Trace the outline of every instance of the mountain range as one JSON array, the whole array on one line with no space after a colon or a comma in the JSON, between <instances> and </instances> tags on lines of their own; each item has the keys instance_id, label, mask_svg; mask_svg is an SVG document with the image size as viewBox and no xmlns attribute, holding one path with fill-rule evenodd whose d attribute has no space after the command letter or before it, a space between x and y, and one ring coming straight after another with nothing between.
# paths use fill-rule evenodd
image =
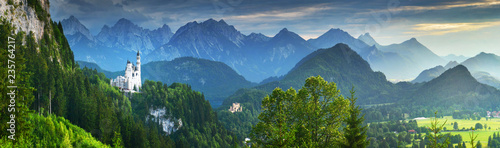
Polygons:
<instances>
[{"instance_id":1,"label":"mountain range","mask_svg":"<svg viewBox=\"0 0 500 148\"><path fill-rule=\"evenodd\" d=\"M264 35L255 33L248 35L244 35L235 29L234 26L229 25L223 20L218 21L210 19L203 22L191 22L179 28L172 38L169 43L162 46L150 54L145 58L145 62L164 60L171 60L178 57L188 56L224 62L246 78L251 81L258 82L268 77L282 75L289 71L293 66L297 62L306 55L312 52L315 48L309 44L298 35L284 28L277 34L271 38Z\"/></svg>"},{"instance_id":2,"label":"mountain range","mask_svg":"<svg viewBox=\"0 0 500 148\"><path fill-rule=\"evenodd\" d=\"M74 16L70 16L68 19L64 19L61 23L63 27L64 33L75 55L75 60L85 61L89 62L96 63L103 68L110 71L115 71L124 70L123 63L130 59L135 59L135 54L139 50L143 55L147 54L161 45L166 44L170 39L173 34L168 26L164 25L160 28L151 31L138 26L126 19L120 19L116 24L111 27L104 25L100 32L94 37L87 28Z\"/></svg>"},{"instance_id":3,"label":"mountain range","mask_svg":"<svg viewBox=\"0 0 500 148\"><path fill-rule=\"evenodd\" d=\"M462 65L459 65L446 71L438 77L426 83L422 86L409 97L414 103L437 107L437 106L444 107L449 107L453 105L457 105L463 108L469 108L480 107L489 108L494 107L494 104L498 104L498 97L500 97L500 91L493 87L478 82L471 74L466 67Z\"/></svg>"},{"instance_id":4,"label":"mountain range","mask_svg":"<svg viewBox=\"0 0 500 148\"><path fill-rule=\"evenodd\" d=\"M469 69L475 79L481 83L489 85L500 89L500 80L499 82L500 74L498 68L500 68L500 57L490 53L485 53L483 52L460 63ZM412 81L413 83L426 82L431 80L437 77L443 73L447 70L456 66L460 64L455 61L451 61L445 66L437 66L433 68L425 70L421 73L420 73L418 77Z\"/></svg>"},{"instance_id":5,"label":"mountain range","mask_svg":"<svg viewBox=\"0 0 500 148\"><path fill-rule=\"evenodd\" d=\"M65 33L75 53L75 59L84 61L95 62L103 68L112 71L122 70L120 64L127 59L133 59L131 52L141 51L143 57L143 63L154 61L172 60L179 57L194 57L223 62L252 82L259 82L270 77L278 77L284 75L290 70L305 56L320 48L329 48L341 42L348 45L370 64L371 69L382 72L390 79L404 80L415 78L421 71L444 63L444 60L413 38L402 43L385 46L378 44L368 32L355 39L348 33L340 29L331 29L316 39L305 40L297 34L284 28L271 38L259 33L252 33L248 35L244 35L233 26L228 24L223 20L218 21L211 19L201 22L190 22L178 29L175 33L171 33L169 27L165 25L152 31L140 27L125 19L120 19L113 27L104 26L98 35L92 36L85 27L74 16L64 20L62 24L65 29Z\"/></svg>"},{"instance_id":6,"label":"mountain range","mask_svg":"<svg viewBox=\"0 0 500 148\"><path fill-rule=\"evenodd\" d=\"M469 58L471 57L467 57L462 55L448 54L450 55L442 56L440 57L444 59L447 61L456 61L460 63L468 59Z\"/></svg>"}]
</instances>

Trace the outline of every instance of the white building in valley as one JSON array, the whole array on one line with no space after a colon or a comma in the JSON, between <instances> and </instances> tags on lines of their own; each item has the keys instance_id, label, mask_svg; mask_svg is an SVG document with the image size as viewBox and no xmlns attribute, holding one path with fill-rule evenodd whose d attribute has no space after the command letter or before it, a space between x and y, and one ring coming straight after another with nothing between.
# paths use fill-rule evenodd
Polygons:
<instances>
[{"instance_id":1,"label":"white building in valley","mask_svg":"<svg viewBox=\"0 0 500 148\"><path fill-rule=\"evenodd\" d=\"M126 92L135 92L136 89L137 91L141 88L142 84L141 79L141 71L140 54L138 50L137 55L137 65L133 65L130 61L127 61L127 64L125 70L125 75L123 76L118 76L117 78L113 79L110 80L110 85L119 87L122 90Z\"/></svg>"}]
</instances>

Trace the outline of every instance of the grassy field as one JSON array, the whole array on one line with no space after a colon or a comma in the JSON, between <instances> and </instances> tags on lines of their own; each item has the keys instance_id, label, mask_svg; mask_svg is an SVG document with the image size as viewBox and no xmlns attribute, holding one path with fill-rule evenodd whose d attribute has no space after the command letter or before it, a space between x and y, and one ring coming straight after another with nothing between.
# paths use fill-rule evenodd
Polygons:
<instances>
[{"instance_id":1,"label":"grassy field","mask_svg":"<svg viewBox=\"0 0 500 148\"><path fill-rule=\"evenodd\" d=\"M493 135L494 132L500 132L500 118L487 119L489 120L487 122L485 118L483 118L480 120L470 120L458 119L454 119L450 116L446 116L443 118L439 118L438 120L441 126L441 124L443 124L446 120L446 122L445 126L447 130L453 130L453 126L452 123L457 122L458 124L459 129L465 128L468 129L475 126L476 123L486 124L489 127L491 127L491 130L486 129L482 129L474 131L474 135L478 135L476 141L480 140L484 148L486 146L488 141L488 137ZM459 134L462 135L463 141L466 141L468 148L471 145L467 142L470 141L469 135L470 131L446 131L441 133L452 133L450 134L455 135ZM417 119L418 126L429 127L431 126L431 119L419 119L418 121Z\"/></svg>"}]
</instances>

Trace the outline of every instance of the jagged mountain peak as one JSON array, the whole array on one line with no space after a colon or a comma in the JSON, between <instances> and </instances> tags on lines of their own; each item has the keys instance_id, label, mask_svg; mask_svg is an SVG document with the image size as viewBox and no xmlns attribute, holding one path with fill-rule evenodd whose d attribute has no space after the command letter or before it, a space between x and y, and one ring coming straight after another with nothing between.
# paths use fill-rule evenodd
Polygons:
<instances>
[{"instance_id":1,"label":"jagged mountain peak","mask_svg":"<svg viewBox=\"0 0 500 148\"><path fill-rule=\"evenodd\" d=\"M142 27L140 27L132 22L132 21L129 20L124 18L122 18L120 19L116 22L112 28L116 31L123 31L133 29L138 30L142 30Z\"/></svg>"},{"instance_id":2,"label":"jagged mountain peak","mask_svg":"<svg viewBox=\"0 0 500 148\"><path fill-rule=\"evenodd\" d=\"M198 27L203 27L206 29L213 29L223 31L239 32L233 27L235 26L227 24L223 19L217 21L212 18L209 19L200 23L196 22L196 21L186 24L185 26L189 28Z\"/></svg>"},{"instance_id":3,"label":"jagged mountain peak","mask_svg":"<svg viewBox=\"0 0 500 148\"><path fill-rule=\"evenodd\" d=\"M249 36L266 36L267 38L267 36L261 33L257 33L253 32L248 35Z\"/></svg>"},{"instance_id":4,"label":"jagged mountain peak","mask_svg":"<svg viewBox=\"0 0 500 148\"><path fill-rule=\"evenodd\" d=\"M332 28L330 29L319 37L316 39L325 38L340 38L353 37L350 34L341 29L337 28Z\"/></svg>"},{"instance_id":5,"label":"jagged mountain peak","mask_svg":"<svg viewBox=\"0 0 500 148\"><path fill-rule=\"evenodd\" d=\"M120 18L117 22L116 24L135 24L133 23L129 20L125 18Z\"/></svg>"},{"instance_id":6,"label":"jagged mountain peak","mask_svg":"<svg viewBox=\"0 0 500 148\"><path fill-rule=\"evenodd\" d=\"M157 31L162 32L168 32L170 34L174 34L171 32L171 28L166 24L163 24L162 27L156 29L151 32L159 32Z\"/></svg>"},{"instance_id":7,"label":"jagged mountain peak","mask_svg":"<svg viewBox=\"0 0 500 148\"><path fill-rule=\"evenodd\" d=\"M328 32L327 30L327 33L348 33L343 30L339 28L331 28L331 30L330 28Z\"/></svg>"},{"instance_id":8,"label":"jagged mountain peak","mask_svg":"<svg viewBox=\"0 0 500 148\"><path fill-rule=\"evenodd\" d=\"M371 33L366 32L368 33L361 34L358 38L358 39L366 37L366 38L370 38L373 39L373 37L369 34Z\"/></svg>"},{"instance_id":9,"label":"jagged mountain peak","mask_svg":"<svg viewBox=\"0 0 500 148\"><path fill-rule=\"evenodd\" d=\"M253 33L249 34L247 37L246 35L247 39L249 39L253 41L260 41L258 42L269 41L270 39L271 38L261 33Z\"/></svg>"},{"instance_id":10,"label":"jagged mountain peak","mask_svg":"<svg viewBox=\"0 0 500 148\"><path fill-rule=\"evenodd\" d=\"M230 26L222 19L218 21L217 21L212 18L209 19L201 23L207 25L217 25Z\"/></svg>"},{"instance_id":11,"label":"jagged mountain peak","mask_svg":"<svg viewBox=\"0 0 500 148\"><path fill-rule=\"evenodd\" d=\"M304 39L297 34L288 30L287 28L283 28L280 32L273 37L273 40L301 40L305 41Z\"/></svg>"},{"instance_id":12,"label":"jagged mountain peak","mask_svg":"<svg viewBox=\"0 0 500 148\"><path fill-rule=\"evenodd\" d=\"M411 39L407 40L400 44L407 44L418 45L422 45L416 38L412 37Z\"/></svg>"},{"instance_id":13,"label":"jagged mountain peak","mask_svg":"<svg viewBox=\"0 0 500 148\"><path fill-rule=\"evenodd\" d=\"M68 20L75 21L80 21L73 15L71 15L68 19Z\"/></svg>"},{"instance_id":14,"label":"jagged mountain peak","mask_svg":"<svg viewBox=\"0 0 500 148\"><path fill-rule=\"evenodd\" d=\"M370 33L368 32L364 33L366 34L359 35L362 36L371 37Z\"/></svg>"},{"instance_id":15,"label":"jagged mountain peak","mask_svg":"<svg viewBox=\"0 0 500 148\"><path fill-rule=\"evenodd\" d=\"M90 32L75 16L71 15L69 18L65 19L62 20L61 23L63 27L64 34L67 36L73 35L78 36L79 36L83 35L84 37L85 38L90 41L94 41L94 37L93 36ZM75 44L76 40L69 40L70 44L73 45ZM80 38L81 40L81 36L76 38Z\"/></svg>"},{"instance_id":16,"label":"jagged mountain peak","mask_svg":"<svg viewBox=\"0 0 500 148\"><path fill-rule=\"evenodd\" d=\"M447 63L444 67L445 69L449 69L454 67L460 64L456 61L451 61Z\"/></svg>"},{"instance_id":17,"label":"jagged mountain peak","mask_svg":"<svg viewBox=\"0 0 500 148\"><path fill-rule=\"evenodd\" d=\"M171 40L172 44L179 44L182 42L184 43L195 38L200 41L209 42L213 42L215 38L221 39L219 41L225 40L229 41L233 44L239 47L243 45L243 40L245 36L238 31L234 26L227 24L223 19L217 21L211 18L203 22L199 23L195 21L187 23L187 24L179 28L173 36Z\"/></svg>"},{"instance_id":18,"label":"jagged mountain peak","mask_svg":"<svg viewBox=\"0 0 500 148\"><path fill-rule=\"evenodd\" d=\"M366 43L366 44L371 46L376 45L378 46L379 45L375 40L369 33L366 33L361 35L357 38L360 40Z\"/></svg>"},{"instance_id":19,"label":"jagged mountain peak","mask_svg":"<svg viewBox=\"0 0 500 148\"><path fill-rule=\"evenodd\" d=\"M312 44L314 46L320 48L329 48L339 43L342 43L347 44L354 50L359 53L361 53L363 49L369 47L367 44L362 41L355 38L345 31L338 28L334 29L335 28L332 28L317 38L315 39L309 39L308 42Z\"/></svg>"},{"instance_id":20,"label":"jagged mountain peak","mask_svg":"<svg viewBox=\"0 0 500 148\"><path fill-rule=\"evenodd\" d=\"M168 28L170 31L170 27L166 24L163 24L162 27L159 27L163 29L164 28Z\"/></svg>"}]
</instances>

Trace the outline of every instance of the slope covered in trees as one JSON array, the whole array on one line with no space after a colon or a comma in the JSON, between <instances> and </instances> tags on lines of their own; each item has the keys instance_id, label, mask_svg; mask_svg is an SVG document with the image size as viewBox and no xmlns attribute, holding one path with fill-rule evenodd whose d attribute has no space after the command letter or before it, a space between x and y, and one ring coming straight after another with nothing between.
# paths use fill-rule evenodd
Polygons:
<instances>
[{"instance_id":1,"label":"slope covered in trees","mask_svg":"<svg viewBox=\"0 0 500 148\"><path fill-rule=\"evenodd\" d=\"M320 49L307 56L298 63L282 80L262 85L257 87L267 91L270 91L276 87L284 88L288 88L292 87L297 88L304 84L304 80L311 76L315 76L319 75L323 77L328 81L337 83L342 95L348 95L350 90L353 86L362 91L359 91L358 95L360 99L358 102L362 104L385 103L394 101L391 93L394 91L394 85L387 81L383 73L379 72L375 72L371 69L369 64L365 61L354 51L348 46L344 44L338 44L333 47L326 49Z\"/></svg>"},{"instance_id":2,"label":"slope covered in trees","mask_svg":"<svg viewBox=\"0 0 500 148\"><path fill-rule=\"evenodd\" d=\"M470 73L466 67L462 65L459 65L455 67L446 71L438 77L426 83L421 87L412 95L411 100L420 100L414 104L420 104L428 106L436 106L438 105L444 107L443 105L450 106L454 104L467 108L479 107L484 108L495 108L500 103L497 98L499 97L500 91L490 86L483 84L479 83Z\"/></svg>"},{"instance_id":3,"label":"slope covered in trees","mask_svg":"<svg viewBox=\"0 0 500 148\"><path fill-rule=\"evenodd\" d=\"M151 62L142 66L142 79L147 80L160 81L167 84L178 83L185 83L191 85L194 90L202 92L207 100L209 100L212 104L216 102L222 102L227 97L232 94L237 90L241 88L246 88L254 86L254 84L248 81L227 65L221 62L212 61L203 59L188 57L184 57L182 58L177 58L171 61L165 61Z\"/></svg>"},{"instance_id":4,"label":"slope covered in trees","mask_svg":"<svg viewBox=\"0 0 500 148\"><path fill-rule=\"evenodd\" d=\"M66 119L52 115L46 117L35 114L29 114L27 120L27 121L36 126L36 128L32 128L27 131L31 136L21 137L16 141L20 141L14 146L19 147L33 147L35 146L40 147L44 146L49 147L110 147L109 145L105 145L96 139L89 133L79 127L72 124ZM0 140L2 147L14 147L13 141L4 137ZM116 142L121 143L117 140Z\"/></svg>"},{"instance_id":5,"label":"slope covered in trees","mask_svg":"<svg viewBox=\"0 0 500 148\"><path fill-rule=\"evenodd\" d=\"M204 95L199 92L193 91L190 86L185 84L175 83L169 86L160 82L149 81L145 81L140 94L133 94L132 101L132 106L137 116L143 119L146 117L150 119L145 121L148 123L153 123L161 129L161 123L152 119L150 112L154 110L165 110L166 114L163 117L170 119L178 119L180 122L177 131L167 137L175 141L175 147L228 147L239 144L233 134L224 128L217 119L217 115L212 109L208 101L204 99ZM158 145L151 145L151 147L161 147L162 144ZM149 141L150 144L158 144L154 141ZM164 130L166 125L163 125Z\"/></svg>"},{"instance_id":6,"label":"slope covered in trees","mask_svg":"<svg viewBox=\"0 0 500 148\"><path fill-rule=\"evenodd\" d=\"M248 81L242 76L237 73L227 65L221 62L189 57L183 57L181 58L177 58L171 61L160 61L152 62L142 65L142 79L143 81L147 80L160 81L166 84L179 83L185 83L190 85L194 90L202 92L207 100L209 100L214 107L219 106L222 101L237 90L241 88L246 88L254 86L255 84ZM87 67L91 69L95 69L99 72L103 72L108 78L116 78L116 76L123 75L125 71L111 72L101 69L97 64L88 62L78 61L81 68Z\"/></svg>"}]
</instances>

